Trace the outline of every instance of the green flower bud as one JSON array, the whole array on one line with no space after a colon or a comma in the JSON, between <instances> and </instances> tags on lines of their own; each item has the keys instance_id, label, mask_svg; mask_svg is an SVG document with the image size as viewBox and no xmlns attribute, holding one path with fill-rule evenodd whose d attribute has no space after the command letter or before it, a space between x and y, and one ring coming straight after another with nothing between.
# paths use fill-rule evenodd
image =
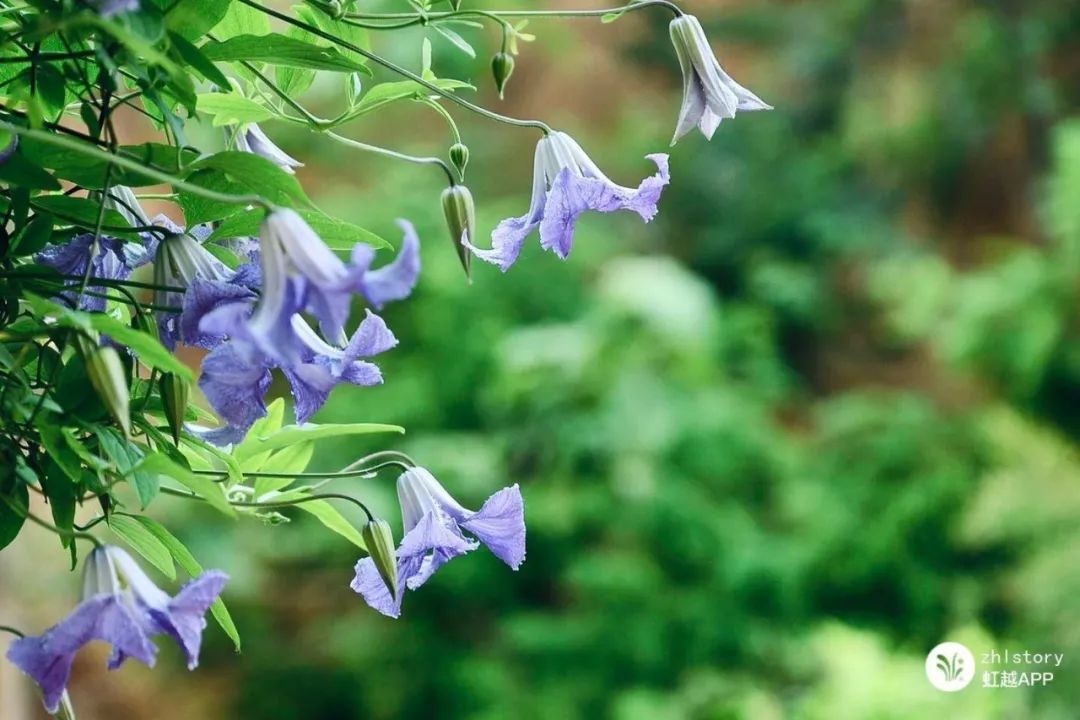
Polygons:
<instances>
[{"instance_id":1,"label":"green flower bud","mask_svg":"<svg viewBox=\"0 0 1080 720\"><path fill-rule=\"evenodd\" d=\"M397 571L397 563L393 537L389 524L383 519L371 519L362 530L362 536L377 570L384 581L392 596L396 597L398 592Z\"/></svg>"},{"instance_id":2,"label":"green flower bud","mask_svg":"<svg viewBox=\"0 0 1080 720\"><path fill-rule=\"evenodd\" d=\"M189 383L181 377L173 373L163 373L158 383L166 418L174 441L178 446L189 396Z\"/></svg>"},{"instance_id":3,"label":"green flower bud","mask_svg":"<svg viewBox=\"0 0 1080 720\"><path fill-rule=\"evenodd\" d=\"M92 385L108 411L124 431L125 436L130 436L131 428L129 403L129 392L124 365L119 353L112 346L96 347L90 346L84 350L84 359L88 376Z\"/></svg>"},{"instance_id":4,"label":"green flower bud","mask_svg":"<svg viewBox=\"0 0 1080 720\"><path fill-rule=\"evenodd\" d=\"M470 152L468 147L462 143L458 142L451 146L448 153L450 160L454 167L458 170L459 174L463 176L469 160Z\"/></svg>"},{"instance_id":5,"label":"green flower bud","mask_svg":"<svg viewBox=\"0 0 1080 720\"><path fill-rule=\"evenodd\" d=\"M475 238L475 204L471 193L466 186L457 183L443 191L441 198L444 213L451 239L467 276L471 276L471 253L462 243L463 239L467 239L471 244Z\"/></svg>"},{"instance_id":6,"label":"green flower bud","mask_svg":"<svg viewBox=\"0 0 1080 720\"><path fill-rule=\"evenodd\" d=\"M460 10L461 5L463 0L450 0L450 4L453 10L456 11Z\"/></svg>"},{"instance_id":7,"label":"green flower bud","mask_svg":"<svg viewBox=\"0 0 1080 720\"><path fill-rule=\"evenodd\" d=\"M501 100L504 96L504 91L506 84L513 72L515 64L515 60L511 54L503 52L499 52L493 57L492 64L493 77Z\"/></svg>"}]
</instances>

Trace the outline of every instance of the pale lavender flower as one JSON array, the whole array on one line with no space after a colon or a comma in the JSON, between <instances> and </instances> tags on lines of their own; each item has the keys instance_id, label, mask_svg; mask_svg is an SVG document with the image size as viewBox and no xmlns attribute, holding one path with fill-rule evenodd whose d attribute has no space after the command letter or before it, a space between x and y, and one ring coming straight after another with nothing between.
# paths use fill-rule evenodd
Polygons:
<instances>
[{"instance_id":1,"label":"pale lavender flower","mask_svg":"<svg viewBox=\"0 0 1080 720\"><path fill-rule=\"evenodd\" d=\"M51 714L57 711L68 681L74 656L87 643L98 639L114 646L108 669L115 669L128 657L133 657L152 667L156 660L157 647L149 639L157 635L167 635L173 638L184 651L189 669L197 667L205 613L220 594L228 578L221 571L208 571L191 581L172 597L156 586L131 557L122 549L112 546L95 549L88 558L84 571L83 601L62 621L39 636L29 636L15 640L8 649L7 658L41 686L45 707Z\"/></svg>"},{"instance_id":2,"label":"pale lavender flower","mask_svg":"<svg viewBox=\"0 0 1080 720\"><path fill-rule=\"evenodd\" d=\"M304 346L301 362L282 369L290 384L295 400L296 423L302 424L308 421L325 403L332 389L343 382L361 386L370 386L383 383L381 372L375 364L361 360L384 352L396 346L398 341L380 317L368 311L366 316L344 349L328 345L298 314L292 317L293 330Z\"/></svg>"},{"instance_id":3,"label":"pale lavender flower","mask_svg":"<svg viewBox=\"0 0 1080 720\"><path fill-rule=\"evenodd\" d=\"M125 242L113 237L101 236L95 244L93 233L79 234L63 245L49 245L34 256L38 263L52 268L70 278L65 282L69 286L78 286L89 269L88 290L99 295L105 293L108 288L93 283L94 279L111 280L127 280L134 269L149 262L152 257L144 245L136 242ZM104 297L84 295L79 304L80 309L103 313L107 305ZM77 295L76 291L66 291L61 294L74 303Z\"/></svg>"},{"instance_id":4,"label":"pale lavender flower","mask_svg":"<svg viewBox=\"0 0 1080 720\"><path fill-rule=\"evenodd\" d=\"M189 289L197 281L203 284L203 296L207 286L231 295L231 290L225 290L236 274L206 249L192 234L180 232L167 235L158 243L154 263L154 280L156 285L176 290L155 289L155 304L161 307L183 308L181 315L162 310L158 310L158 324L162 341L171 349L179 339L188 344L200 345L201 336L190 334L192 329L197 329L199 317L184 317L185 313L197 313L205 307L206 303L190 304L186 302ZM254 297L250 290L240 288L247 296ZM185 327L189 330L187 337L183 331Z\"/></svg>"},{"instance_id":5,"label":"pale lavender flower","mask_svg":"<svg viewBox=\"0 0 1080 720\"><path fill-rule=\"evenodd\" d=\"M539 226L541 246L565 260L572 247L575 225L581 214L589 210L604 212L632 210L648 223L656 214L658 202L664 186L669 183L668 158L667 154L653 154L645 156L657 165L658 173L645 179L635 189L616 184L605 175L570 136L562 132L552 132L540 140L535 151L532 200L529 210L524 216L502 220L492 234L492 247L488 249L477 248L467 239L462 242L481 259L497 265L505 272L515 262L528 235Z\"/></svg>"},{"instance_id":6,"label":"pale lavender flower","mask_svg":"<svg viewBox=\"0 0 1080 720\"><path fill-rule=\"evenodd\" d=\"M706 138L710 139L723 119L734 118L737 111L772 110L770 106L730 77L719 64L698 19L692 15L681 15L670 22L670 34L682 70L684 87L683 99L676 130L672 141L672 145L697 126Z\"/></svg>"},{"instance_id":7,"label":"pale lavender flower","mask_svg":"<svg viewBox=\"0 0 1080 720\"><path fill-rule=\"evenodd\" d=\"M93 0L93 4L97 9L100 15L105 18L111 18L119 14L137 11L140 6L140 0Z\"/></svg>"},{"instance_id":8,"label":"pale lavender flower","mask_svg":"<svg viewBox=\"0 0 1080 720\"><path fill-rule=\"evenodd\" d=\"M394 596L381 577L371 558L363 558L357 563L352 588L372 607L388 617L399 617L404 589L417 590L448 560L472 551L481 543L515 571L525 559L525 539L524 506L519 487L515 484L492 494L478 512L471 511L461 506L425 468L415 467L404 472L397 481L398 498L401 506L405 533L397 552L398 580L399 593Z\"/></svg>"},{"instance_id":9,"label":"pale lavender flower","mask_svg":"<svg viewBox=\"0 0 1080 720\"><path fill-rule=\"evenodd\" d=\"M256 123L247 123L238 129L233 138L235 148L240 151L252 153L268 159L290 174L294 172L294 168L303 167L303 164L286 153L274 143L267 136Z\"/></svg>"}]
</instances>

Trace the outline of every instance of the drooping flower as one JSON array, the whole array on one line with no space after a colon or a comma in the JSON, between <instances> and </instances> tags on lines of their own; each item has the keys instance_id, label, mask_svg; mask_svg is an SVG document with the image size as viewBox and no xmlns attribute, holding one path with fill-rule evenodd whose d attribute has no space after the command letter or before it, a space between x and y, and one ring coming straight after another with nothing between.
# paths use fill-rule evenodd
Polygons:
<instances>
[{"instance_id":1,"label":"drooping flower","mask_svg":"<svg viewBox=\"0 0 1080 720\"><path fill-rule=\"evenodd\" d=\"M416 590L449 560L472 551L481 543L515 571L525 559L525 541L524 506L520 490L516 484L496 492L475 512L461 506L425 468L415 467L404 472L396 482L405 533L397 551L398 591L396 595L388 588L371 558L363 558L357 563L352 588L372 607L387 616L398 618L405 589Z\"/></svg>"},{"instance_id":2,"label":"drooping flower","mask_svg":"<svg viewBox=\"0 0 1080 720\"><path fill-rule=\"evenodd\" d=\"M269 160L277 165L290 174L294 173L294 168L303 167L303 164L280 149L261 129L257 123L248 123L238 128L233 137L233 142L236 149L240 151L253 153Z\"/></svg>"},{"instance_id":3,"label":"drooping flower","mask_svg":"<svg viewBox=\"0 0 1080 720\"><path fill-rule=\"evenodd\" d=\"M168 307L195 312L203 308L204 304L189 305L186 301L188 290L197 281L203 284L204 295L212 288L220 293L231 294L230 283L235 274L189 233L180 232L167 235L158 243L154 263L154 281L159 287L155 292L155 304L162 308ZM171 348L180 339L189 344L197 344L198 337L185 337L184 326L198 328L198 318L186 318L164 310L158 310L158 323L162 340ZM254 297L249 289L239 288L247 296Z\"/></svg>"},{"instance_id":4,"label":"drooping flower","mask_svg":"<svg viewBox=\"0 0 1080 720\"><path fill-rule=\"evenodd\" d=\"M308 421L325 403L332 389L340 383L345 382L360 386L370 386L382 383L382 374L377 365L359 359L371 357L393 348L398 341L380 317L368 311L366 316L344 349L328 345L298 314L292 317L293 330L304 345L302 362L282 369L290 384L295 400L296 423L302 424Z\"/></svg>"},{"instance_id":5,"label":"drooping flower","mask_svg":"<svg viewBox=\"0 0 1080 720\"><path fill-rule=\"evenodd\" d=\"M241 440L253 423L267 413L264 397L271 383L270 362L241 342L224 342L207 355L203 360L198 384L213 409L227 424L222 431L203 438L216 444L230 444L238 436Z\"/></svg>"},{"instance_id":6,"label":"drooping flower","mask_svg":"<svg viewBox=\"0 0 1080 720\"><path fill-rule=\"evenodd\" d=\"M191 581L172 597L156 586L131 557L122 549L110 546L96 549L88 557L84 572L83 601L65 619L39 636L29 636L13 641L6 657L41 686L45 708L52 714L57 711L68 681L74 656L87 643L98 639L114 646L108 669L115 669L128 657L134 657L152 668L156 659L157 648L149 638L158 635L167 635L173 638L184 651L189 669L197 667L205 613L220 594L228 578L221 571L208 571Z\"/></svg>"},{"instance_id":7,"label":"drooping flower","mask_svg":"<svg viewBox=\"0 0 1080 720\"><path fill-rule=\"evenodd\" d=\"M565 260L572 248L575 225L581 214L589 210L604 212L632 210L648 223L656 214L658 202L664 186L669 183L668 158L667 154L652 154L645 156L657 165L658 173L646 178L635 188L618 185L608 178L568 134L561 132L552 132L539 141L535 154L532 198L529 210L524 216L502 220L492 234L492 248L479 249L469 241L464 242L479 258L497 265L505 272L515 262L528 235L539 226L541 246Z\"/></svg>"},{"instance_id":8,"label":"drooping flower","mask_svg":"<svg viewBox=\"0 0 1080 720\"><path fill-rule=\"evenodd\" d=\"M261 237L262 293L259 303L251 317L248 330L254 343L266 354L286 364L298 362L297 344L286 341L292 334L292 315L307 310L318 320L324 336L334 344L345 344L344 327L353 294L361 294L376 308L388 301L406 298L416 283L420 269L417 238L410 224L401 222L407 236L398 257L390 264L377 270L370 270L374 249L362 242L354 246L349 265L340 260L298 214L288 209L278 209L269 215L263 225Z\"/></svg>"},{"instance_id":9,"label":"drooping flower","mask_svg":"<svg viewBox=\"0 0 1080 720\"><path fill-rule=\"evenodd\" d=\"M35 261L54 269L62 275L69 276L64 284L78 286L89 268L89 283L87 289L96 295L83 295L78 308L101 313L106 307L106 298L101 296L107 288L93 283L94 279L107 280L127 280L134 269L150 261L151 256L144 245L136 242L124 242L114 237L102 236L95 242L92 232L75 236L66 244L48 246L35 255ZM78 294L74 291L65 291L61 294L74 303Z\"/></svg>"},{"instance_id":10,"label":"drooping flower","mask_svg":"<svg viewBox=\"0 0 1080 720\"><path fill-rule=\"evenodd\" d=\"M672 145L697 126L706 138L710 139L723 119L734 118L737 111L772 110L770 106L730 77L719 64L698 19L692 15L680 15L670 23L670 34L682 71L684 88L682 105Z\"/></svg>"}]
</instances>

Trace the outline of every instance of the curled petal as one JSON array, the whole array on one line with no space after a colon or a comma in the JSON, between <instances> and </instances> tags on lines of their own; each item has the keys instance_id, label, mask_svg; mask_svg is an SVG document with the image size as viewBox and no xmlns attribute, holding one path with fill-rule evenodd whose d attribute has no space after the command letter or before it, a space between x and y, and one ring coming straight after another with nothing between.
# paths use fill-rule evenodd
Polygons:
<instances>
[{"instance_id":1,"label":"curled petal","mask_svg":"<svg viewBox=\"0 0 1080 720\"><path fill-rule=\"evenodd\" d=\"M516 484L494 493L475 514L460 523L462 528L474 535L495 555L516 571L525 559L526 545L526 530L524 518L524 505L519 486Z\"/></svg>"},{"instance_id":2,"label":"curled petal","mask_svg":"<svg viewBox=\"0 0 1080 720\"><path fill-rule=\"evenodd\" d=\"M235 427L247 429L259 418L268 413L263 399L272 379L268 368L250 357L235 343L223 343L204 358L199 385L217 414Z\"/></svg>"},{"instance_id":3,"label":"curled petal","mask_svg":"<svg viewBox=\"0 0 1080 720\"><path fill-rule=\"evenodd\" d=\"M399 220L398 224L404 232L403 243L395 259L390 263L378 269L365 271L362 281L362 292L368 301L377 309L389 302L407 298L415 286L421 270L421 264L418 237L412 224L404 220ZM354 253L353 263L358 264ZM364 268L371 264L369 259Z\"/></svg>"}]
</instances>

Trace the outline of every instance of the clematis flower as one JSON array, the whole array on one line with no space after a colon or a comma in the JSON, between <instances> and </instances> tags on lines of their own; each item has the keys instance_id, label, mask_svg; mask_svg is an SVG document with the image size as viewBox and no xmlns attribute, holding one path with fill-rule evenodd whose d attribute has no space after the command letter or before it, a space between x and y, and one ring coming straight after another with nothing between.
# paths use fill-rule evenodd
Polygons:
<instances>
[{"instance_id":1,"label":"clematis flower","mask_svg":"<svg viewBox=\"0 0 1080 720\"><path fill-rule=\"evenodd\" d=\"M668 157L665 153L645 156L657 165L658 173L646 178L635 188L618 185L605 175L570 136L562 132L552 132L539 141L535 153L532 201L528 212L524 216L502 220L492 234L492 248L479 249L466 240L462 242L477 256L500 267L505 272L515 262L528 235L539 226L541 246L565 260L572 247L575 225L581 214L589 210L604 212L632 210L648 223L656 214L658 202L664 186L669 182Z\"/></svg>"},{"instance_id":2,"label":"clematis flower","mask_svg":"<svg viewBox=\"0 0 1080 720\"><path fill-rule=\"evenodd\" d=\"M390 617L399 617L404 589L417 590L448 560L472 551L481 543L515 571L525 559L525 541L524 506L519 487L515 485L502 489L488 498L479 511L471 511L461 506L425 468L415 467L404 472L396 482L405 533L397 551L398 593L394 595L384 582L371 558L363 558L357 563L352 588L373 608Z\"/></svg>"},{"instance_id":3,"label":"clematis flower","mask_svg":"<svg viewBox=\"0 0 1080 720\"><path fill-rule=\"evenodd\" d=\"M303 167L302 163L291 157L272 142L256 123L247 123L239 128L233 138L234 147L240 151L253 153L269 160L277 165L290 174L294 174L294 168Z\"/></svg>"},{"instance_id":4,"label":"clematis flower","mask_svg":"<svg viewBox=\"0 0 1080 720\"><path fill-rule=\"evenodd\" d=\"M254 422L267 414L264 397L271 383L270 363L263 357L253 352L241 342L224 342L216 348L203 359L200 378L198 384L213 409L227 424L221 431L203 436L207 441L217 444L228 444L242 438Z\"/></svg>"},{"instance_id":5,"label":"clematis flower","mask_svg":"<svg viewBox=\"0 0 1080 720\"><path fill-rule=\"evenodd\" d=\"M261 237L262 296L250 320L248 330L253 341L264 353L285 364L293 364L299 360L296 344L288 341L292 335L292 315L309 310L318 320L323 333L333 344L344 345L344 326L354 294L361 294L376 308L388 301L406 298L415 285L420 269L417 238L410 224L402 222L406 239L396 260L379 270L370 270L375 250L360 242L353 248L351 262L347 265L336 256L298 214L289 209L278 209L269 215L263 225Z\"/></svg>"},{"instance_id":6,"label":"clematis flower","mask_svg":"<svg viewBox=\"0 0 1080 720\"><path fill-rule=\"evenodd\" d=\"M302 362L282 369L290 384L295 400L296 423L303 424L325 404L331 390L339 383L346 382L360 386L370 386L383 383L381 372L376 365L360 360L386 351L396 346L398 341L380 317L369 311L345 348L337 348L327 344L298 314L292 317L293 330L304 346Z\"/></svg>"},{"instance_id":7,"label":"clematis flower","mask_svg":"<svg viewBox=\"0 0 1080 720\"><path fill-rule=\"evenodd\" d=\"M187 291L195 281L201 281L204 296L214 289L220 293L232 296L234 291L227 289L235 273L208 251L192 234L181 232L165 236L158 244L154 264L154 280L156 285L173 288L177 290L155 289L155 304L162 307L184 308L184 312L197 312L207 305L204 298L202 303L190 304L186 302ZM180 316L164 311L158 311L158 324L162 340L171 349L177 341L182 339L189 344L198 344L198 337L185 337L183 331L185 326L190 329L198 327L198 318ZM254 297L250 290L240 288L244 294Z\"/></svg>"},{"instance_id":8,"label":"clematis flower","mask_svg":"<svg viewBox=\"0 0 1080 720\"><path fill-rule=\"evenodd\" d=\"M74 656L85 644L100 639L114 646L108 664L109 669L115 669L131 656L152 667L156 659L157 648L150 640L153 636L167 635L173 638L184 651L189 669L197 667L205 613L220 594L228 578L221 571L208 571L188 583L173 598L156 586L126 551L110 546L95 549L88 558L84 571L83 600L69 616L39 636L29 636L15 640L8 649L7 658L41 686L45 708L51 713L57 712L68 681Z\"/></svg>"},{"instance_id":9,"label":"clematis flower","mask_svg":"<svg viewBox=\"0 0 1080 720\"><path fill-rule=\"evenodd\" d=\"M96 244L92 232L73 237L67 244L48 246L35 255L36 262L54 269L59 273L71 277L65 284L78 286L89 268L90 282L87 289L95 293L105 293L106 287L92 284L94 279L115 280L127 280L134 269L149 262L152 257L145 246L136 242L124 242L114 237L100 236ZM103 313L106 307L106 299L102 297L83 295L78 309ZM62 295L75 303L77 293L73 291L64 291Z\"/></svg>"},{"instance_id":10,"label":"clematis flower","mask_svg":"<svg viewBox=\"0 0 1080 720\"><path fill-rule=\"evenodd\" d=\"M770 106L730 77L719 64L698 19L692 15L680 15L670 23L670 33L683 75L684 91L682 105L672 145L696 126L707 139L711 139L721 120L735 117L737 111L772 110Z\"/></svg>"}]
</instances>

